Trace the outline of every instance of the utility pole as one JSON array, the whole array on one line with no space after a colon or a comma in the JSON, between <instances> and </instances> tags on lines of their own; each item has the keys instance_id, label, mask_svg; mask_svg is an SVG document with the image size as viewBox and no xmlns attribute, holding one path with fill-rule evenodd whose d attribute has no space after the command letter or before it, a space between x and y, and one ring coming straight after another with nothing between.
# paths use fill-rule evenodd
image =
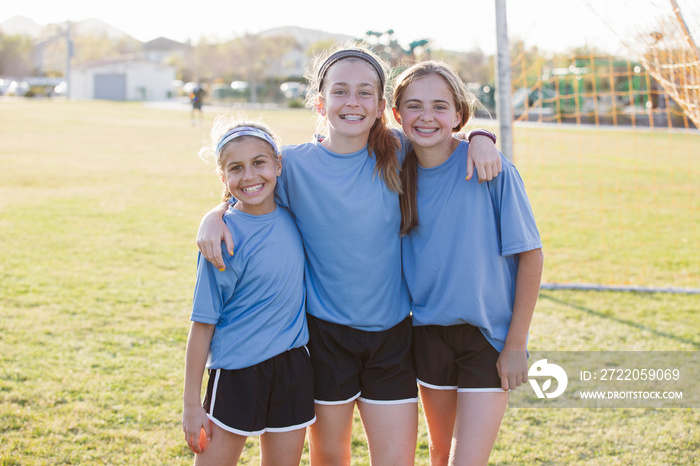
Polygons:
<instances>
[{"instance_id":1,"label":"utility pole","mask_svg":"<svg viewBox=\"0 0 700 466\"><path fill-rule=\"evenodd\" d=\"M71 62L73 54L73 43L71 37L71 21L67 20L67 26L65 35L66 41L66 63L65 76L64 76L66 83L66 98L70 101L71 93Z\"/></svg>"},{"instance_id":2,"label":"utility pole","mask_svg":"<svg viewBox=\"0 0 700 466\"><path fill-rule=\"evenodd\" d=\"M500 150L508 160L513 160L512 110L511 83L510 58L509 45L507 30L506 5L506 0L495 0L497 45L496 76L496 87L497 113L499 121L499 132Z\"/></svg>"}]
</instances>

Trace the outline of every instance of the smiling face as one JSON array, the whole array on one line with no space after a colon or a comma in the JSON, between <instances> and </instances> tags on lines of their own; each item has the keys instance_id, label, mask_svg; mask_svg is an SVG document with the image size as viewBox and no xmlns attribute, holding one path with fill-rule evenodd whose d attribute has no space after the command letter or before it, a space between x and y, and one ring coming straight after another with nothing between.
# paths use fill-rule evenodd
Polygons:
<instances>
[{"instance_id":1,"label":"smiling face","mask_svg":"<svg viewBox=\"0 0 700 466\"><path fill-rule=\"evenodd\" d=\"M331 150L341 153L355 152L363 148L367 143L371 128L384 111L383 89L379 89L379 77L371 65L360 59L345 59L339 61L330 67L325 77L322 95L316 103L316 107L320 114L327 117L329 128L329 136L324 143Z\"/></svg>"},{"instance_id":2,"label":"smiling face","mask_svg":"<svg viewBox=\"0 0 700 466\"><path fill-rule=\"evenodd\" d=\"M443 77L434 73L422 77L409 84L401 96L394 109L394 114L407 136L412 142L417 154L427 151L445 153L449 156L453 149L454 143L452 135L454 128L461 126L462 114L456 107L454 97L450 87Z\"/></svg>"},{"instance_id":3,"label":"smiling face","mask_svg":"<svg viewBox=\"0 0 700 466\"><path fill-rule=\"evenodd\" d=\"M228 187L230 192L238 201L236 208L253 215L262 215L274 211L276 207L274 199L274 194L277 178L281 173L282 164L279 158L274 152L269 143L256 137L244 136L230 142L224 147L221 157L222 180Z\"/></svg>"}]
</instances>

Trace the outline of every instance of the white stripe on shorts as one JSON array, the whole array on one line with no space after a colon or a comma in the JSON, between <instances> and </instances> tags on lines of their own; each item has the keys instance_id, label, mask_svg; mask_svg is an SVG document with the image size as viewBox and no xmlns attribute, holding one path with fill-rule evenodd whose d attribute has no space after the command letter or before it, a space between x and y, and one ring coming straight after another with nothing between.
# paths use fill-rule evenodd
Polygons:
<instances>
[{"instance_id":1,"label":"white stripe on shorts","mask_svg":"<svg viewBox=\"0 0 700 466\"><path fill-rule=\"evenodd\" d=\"M267 432L277 433L294 431L308 427L316 421L316 416L310 421L297 425L280 428L266 428L256 431L245 431L233 428L223 423L212 416L208 415L209 419L218 426L224 430L241 436L256 436L261 435Z\"/></svg>"},{"instance_id":2,"label":"white stripe on shorts","mask_svg":"<svg viewBox=\"0 0 700 466\"><path fill-rule=\"evenodd\" d=\"M219 379L221 371L221 369L215 369L215 376L212 393L212 397L210 405L210 410L209 415L213 415L214 408L216 400L217 391Z\"/></svg>"},{"instance_id":3,"label":"white stripe on shorts","mask_svg":"<svg viewBox=\"0 0 700 466\"><path fill-rule=\"evenodd\" d=\"M267 429L263 429L258 431L245 431L233 428L223 423L209 414L208 416L211 421L224 430L241 436L254 436L264 434Z\"/></svg>"},{"instance_id":4,"label":"white stripe on shorts","mask_svg":"<svg viewBox=\"0 0 700 466\"><path fill-rule=\"evenodd\" d=\"M314 403L322 405L340 405L352 402L359 398L361 392L358 392L357 394L353 396L346 400L336 401L327 401L314 399Z\"/></svg>"},{"instance_id":5,"label":"white stripe on shorts","mask_svg":"<svg viewBox=\"0 0 700 466\"><path fill-rule=\"evenodd\" d=\"M502 388L498 387L499 388L458 388L457 392L461 393L478 392L500 392L505 393L513 391L513 390L504 391Z\"/></svg>"},{"instance_id":6,"label":"white stripe on shorts","mask_svg":"<svg viewBox=\"0 0 700 466\"><path fill-rule=\"evenodd\" d=\"M412 403L417 403L419 398L415 398L396 400L374 400L361 397L360 396L359 400L366 403L370 404L379 405L394 405Z\"/></svg>"},{"instance_id":7,"label":"white stripe on shorts","mask_svg":"<svg viewBox=\"0 0 700 466\"><path fill-rule=\"evenodd\" d=\"M433 385L420 380L421 379L417 379L417 383L422 386L433 389L438 390L454 390L458 389L458 386L443 386Z\"/></svg>"},{"instance_id":8,"label":"white stripe on shorts","mask_svg":"<svg viewBox=\"0 0 700 466\"><path fill-rule=\"evenodd\" d=\"M440 386L429 384L418 379L417 380L418 384L427 388L438 390L456 390L460 393L477 392L503 392L502 388L498 387L484 388L460 388L457 386Z\"/></svg>"},{"instance_id":9,"label":"white stripe on shorts","mask_svg":"<svg viewBox=\"0 0 700 466\"><path fill-rule=\"evenodd\" d=\"M300 429L305 428L312 424L316 421L316 416L313 416L315 417L311 420L298 425L291 426L280 428L266 428L265 431L274 433L279 432L288 432Z\"/></svg>"}]
</instances>

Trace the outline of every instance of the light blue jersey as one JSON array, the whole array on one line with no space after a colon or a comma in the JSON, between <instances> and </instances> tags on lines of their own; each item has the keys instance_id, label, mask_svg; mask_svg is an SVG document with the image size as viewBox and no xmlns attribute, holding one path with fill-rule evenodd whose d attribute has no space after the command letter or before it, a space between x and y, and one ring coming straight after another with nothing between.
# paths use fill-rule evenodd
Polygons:
<instances>
[{"instance_id":1,"label":"light blue jersey","mask_svg":"<svg viewBox=\"0 0 700 466\"><path fill-rule=\"evenodd\" d=\"M366 149L350 154L339 154L329 151L316 141L311 143L283 147L283 168L276 190L276 199L279 204L289 208L294 215L303 239L307 262L306 280L307 300L307 312L322 320L366 331L381 331L395 326L410 314L408 293L401 272L400 212L397 194L388 188L379 174L375 174L375 157L369 157Z\"/></svg>"},{"instance_id":2,"label":"light blue jersey","mask_svg":"<svg viewBox=\"0 0 700 466\"><path fill-rule=\"evenodd\" d=\"M462 142L448 160L436 167L426 168L418 167L417 201L419 225L402 239L403 270L411 294L414 325L455 325L467 323L480 328L487 340L500 352L503 348L512 316L518 261L516 254L542 247L539 234L522 180L514 165L502 156L503 172L490 182L479 184L476 176L465 181L468 142Z\"/></svg>"},{"instance_id":3,"label":"light blue jersey","mask_svg":"<svg viewBox=\"0 0 700 466\"><path fill-rule=\"evenodd\" d=\"M231 232L236 248L234 256L222 251L226 264L226 271L220 272L200 254L198 258L197 279L193 302L192 321L216 325L211 342L207 368L233 370L252 366L294 348L304 346L308 340L305 310L304 271L305 263L302 242L292 216L285 208L277 207L275 211L264 215L251 215L230 207L223 220Z\"/></svg>"}]
</instances>

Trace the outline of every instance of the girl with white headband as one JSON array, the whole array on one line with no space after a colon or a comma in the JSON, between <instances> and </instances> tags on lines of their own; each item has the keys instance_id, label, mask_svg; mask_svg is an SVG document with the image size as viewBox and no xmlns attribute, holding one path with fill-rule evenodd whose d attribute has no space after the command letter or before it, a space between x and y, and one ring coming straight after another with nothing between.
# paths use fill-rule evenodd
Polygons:
<instances>
[{"instance_id":1,"label":"girl with white headband","mask_svg":"<svg viewBox=\"0 0 700 466\"><path fill-rule=\"evenodd\" d=\"M248 436L260 435L261 464L299 465L304 443L306 427L314 422L313 373L306 344L308 340L305 306L304 270L305 260L300 236L291 214L274 201L274 192L282 167L276 140L270 130L260 123L246 122L231 123L229 115L221 115L212 131L212 144L199 152L204 157L214 157L224 186L224 200L233 197L238 201L224 214L223 219L237 247L237 254L226 257L226 267L218 270L200 255L197 266L197 278L191 316L192 323L187 346L182 429L189 446L197 454L195 465L236 464ZM200 398L204 366L210 373L204 403Z\"/></svg>"},{"instance_id":2,"label":"girl with white headband","mask_svg":"<svg viewBox=\"0 0 700 466\"><path fill-rule=\"evenodd\" d=\"M368 441L371 463L378 465L413 465L417 433L417 388L411 353L411 326L409 298L401 270L401 255L399 194L402 190L399 175L402 158L407 151L402 135L388 127L385 92L387 71L385 63L369 50L352 45L320 58L308 78L307 105L317 113L325 139L283 148L285 168L276 191L277 201L293 213L303 239L307 260L306 276L309 347L314 372L316 423L309 428L311 464L350 464L354 406L358 406ZM229 255L234 247L219 217L226 206L219 206L203 219L197 242L205 257L218 265L223 265L220 242L225 241ZM474 157L486 162L485 179L499 171L500 157L491 141L481 136L487 142L474 140Z\"/></svg>"}]
</instances>

